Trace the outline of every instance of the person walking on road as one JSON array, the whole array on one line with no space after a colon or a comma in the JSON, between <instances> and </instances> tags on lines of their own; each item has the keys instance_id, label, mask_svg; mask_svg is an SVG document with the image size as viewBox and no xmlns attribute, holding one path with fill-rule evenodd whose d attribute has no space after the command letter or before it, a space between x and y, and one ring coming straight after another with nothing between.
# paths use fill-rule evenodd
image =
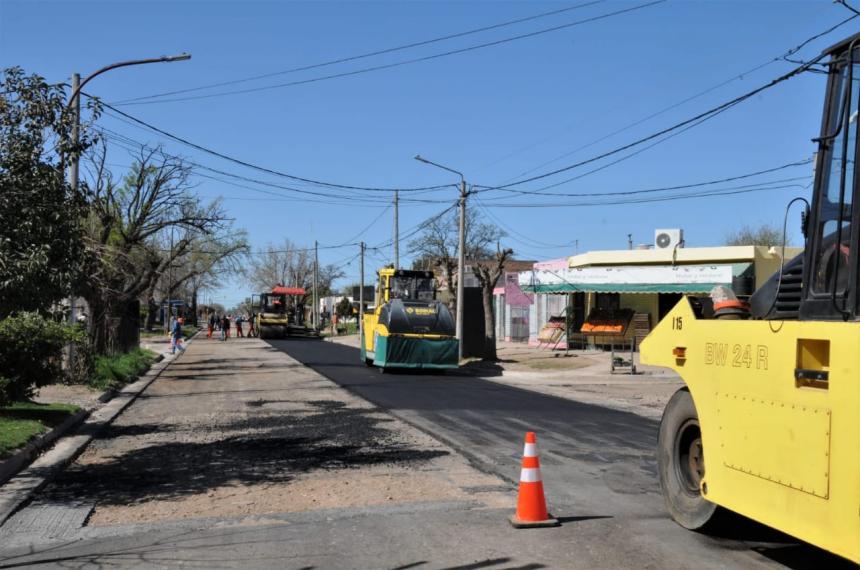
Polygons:
<instances>
[{"instance_id":1,"label":"person walking on road","mask_svg":"<svg viewBox=\"0 0 860 570\"><path fill-rule=\"evenodd\" d=\"M210 313L208 321L208 329L207 338L211 339L214 331L215 327L216 318L215 313Z\"/></svg>"},{"instance_id":2,"label":"person walking on road","mask_svg":"<svg viewBox=\"0 0 860 570\"><path fill-rule=\"evenodd\" d=\"M243 336L242 325L243 321L243 317L241 314L236 317L235 323L236 329L236 334L237 338L242 338Z\"/></svg>"},{"instance_id":3,"label":"person walking on road","mask_svg":"<svg viewBox=\"0 0 860 570\"><path fill-rule=\"evenodd\" d=\"M171 354L175 354L177 348L179 348L183 353L185 349L182 345L182 327L183 319L177 318L174 322L172 331L171 332Z\"/></svg>"},{"instance_id":4,"label":"person walking on road","mask_svg":"<svg viewBox=\"0 0 860 570\"><path fill-rule=\"evenodd\" d=\"M257 336L254 323L256 314L252 312L249 319L249 328L248 335L247 335L249 338L253 338Z\"/></svg>"},{"instance_id":5,"label":"person walking on road","mask_svg":"<svg viewBox=\"0 0 860 570\"><path fill-rule=\"evenodd\" d=\"M221 340L226 341L229 337L229 333L230 321L229 317L225 314L222 319L221 324Z\"/></svg>"}]
</instances>

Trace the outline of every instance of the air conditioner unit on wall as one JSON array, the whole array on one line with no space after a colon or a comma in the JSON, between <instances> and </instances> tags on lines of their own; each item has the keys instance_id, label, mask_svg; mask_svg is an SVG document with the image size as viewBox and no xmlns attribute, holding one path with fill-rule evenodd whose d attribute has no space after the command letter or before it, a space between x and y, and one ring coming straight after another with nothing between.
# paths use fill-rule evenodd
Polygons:
<instances>
[{"instance_id":1,"label":"air conditioner unit on wall","mask_svg":"<svg viewBox=\"0 0 860 570\"><path fill-rule=\"evenodd\" d=\"M677 247L683 247L683 229L656 229L655 234L654 245L655 249L664 249L673 250Z\"/></svg>"}]
</instances>

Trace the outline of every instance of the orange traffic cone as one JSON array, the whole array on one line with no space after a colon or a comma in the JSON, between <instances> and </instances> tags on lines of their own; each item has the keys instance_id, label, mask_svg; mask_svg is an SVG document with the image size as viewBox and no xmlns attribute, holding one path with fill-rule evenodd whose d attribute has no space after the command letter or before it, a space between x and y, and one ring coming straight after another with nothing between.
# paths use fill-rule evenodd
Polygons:
<instances>
[{"instance_id":1,"label":"orange traffic cone","mask_svg":"<svg viewBox=\"0 0 860 570\"><path fill-rule=\"evenodd\" d=\"M535 432L526 432L516 514L509 519L514 528L525 528L559 526L559 522L548 514L541 476Z\"/></svg>"}]
</instances>

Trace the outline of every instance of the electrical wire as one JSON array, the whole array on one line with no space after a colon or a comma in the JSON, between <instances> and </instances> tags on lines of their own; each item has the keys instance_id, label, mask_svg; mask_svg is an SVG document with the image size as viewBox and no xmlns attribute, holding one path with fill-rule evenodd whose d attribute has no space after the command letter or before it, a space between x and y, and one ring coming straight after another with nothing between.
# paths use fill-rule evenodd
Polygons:
<instances>
[{"instance_id":1,"label":"electrical wire","mask_svg":"<svg viewBox=\"0 0 860 570\"><path fill-rule=\"evenodd\" d=\"M761 86L728 101L659 131L638 139L634 141L592 157L558 169L507 184L485 188L490 189L507 188L550 177L600 160L640 145L697 122L701 123L722 113L756 95L798 75L829 54L821 54L813 60L803 65L797 67Z\"/></svg>"},{"instance_id":2,"label":"electrical wire","mask_svg":"<svg viewBox=\"0 0 860 570\"><path fill-rule=\"evenodd\" d=\"M405 187L390 188L370 187L340 184L311 179L289 174L254 164L225 154L203 146L164 130L116 108L108 103L100 102L102 106L134 122L170 139L200 151L243 166L277 176L316 185L333 188L380 192L392 192L396 191L405 192L424 190L432 190L450 187L450 184L412 188ZM82 93L88 97L95 99L91 94Z\"/></svg>"},{"instance_id":3,"label":"electrical wire","mask_svg":"<svg viewBox=\"0 0 860 570\"><path fill-rule=\"evenodd\" d=\"M588 197L611 196L633 195L685 189L726 183L772 173L790 168L812 164L812 158L784 164L780 166L729 177L701 182L681 185L658 187L625 191L607 192L571 193L551 192L541 192L539 196L574 197ZM522 190L506 188L497 190L524 195L533 195L538 194L538 190ZM779 180L781 182L798 180L805 177L798 177Z\"/></svg>"},{"instance_id":4,"label":"electrical wire","mask_svg":"<svg viewBox=\"0 0 860 570\"><path fill-rule=\"evenodd\" d=\"M855 19L856 15L841 21L827 29L812 36L781 54L771 59L695 94L618 129L549 160L506 180L503 184L517 178L531 173L543 167L574 154L648 121L667 112L710 93L724 86L781 60L804 65L809 62L793 62L787 58L795 54L812 42L832 32ZM505 156L503 159L514 155L514 153Z\"/></svg>"},{"instance_id":5,"label":"electrical wire","mask_svg":"<svg viewBox=\"0 0 860 570\"><path fill-rule=\"evenodd\" d=\"M541 203L493 204L485 207L492 208L546 208L579 207L637 204L689 199L740 194L792 188L806 188L800 184L787 184L783 185L751 188L747 186L716 190L691 194L686 194L658 197L630 199L625 200L569 203Z\"/></svg>"},{"instance_id":6,"label":"electrical wire","mask_svg":"<svg viewBox=\"0 0 860 570\"><path fill-rule=\"evenodd\" d=\"M295 86L379 71L465 53L529 38L620 15L649 7L666 2L668 0L653 0L646 3L596 16L564 24L494 41L411 59L344 72L284 83L194 96L124 103L124 105L149 105L158 103L177 102L182 102L219 97L244 94Z\"/></svg>"},{"instance_id":7,"label":"electrical wire","mask_svg":"<svg viewBox=\"0 0 860 570\"><path fill-rule=\"evenodd\" d=\"M327 200L312 200L306 199L303 201L322 203L336 203L331 200L337 199L350 201L390 203L389 198L352 195L337 195L296 188L236 174L207 166L183 157L166 153L158 148L151 147L141 142L106 128L95 126L94 130L100 132L107 138L115 142L122 141L148 151L157 153L166 158L172 158L183 162L200 169L231 178L264 186L301 194L321 197ZM197 175L239 187L276 196L283 196L283 194L263 191L259 189L244 186L202 173L198 171ZM418 199L405 197L400 200L406 203L447 203L447 201L441 200Z\"/></svg>"},{"instance_id":8,"label":"electrical wire","mask_svg":"<svg viewBox=\"0 0 860 570\"><path fill-rule=\"evenodd\" d=\"M234 80L213 83L196 87L170 91L123 100L113 103L118 105L193 92L232 85L330 66L354 61L445 41L530 21L575 10L607 1L605 0L594 0L588 2L491 25L421 41L416 42L357 55L288 69Z\"/></svg>"}]
</instances>

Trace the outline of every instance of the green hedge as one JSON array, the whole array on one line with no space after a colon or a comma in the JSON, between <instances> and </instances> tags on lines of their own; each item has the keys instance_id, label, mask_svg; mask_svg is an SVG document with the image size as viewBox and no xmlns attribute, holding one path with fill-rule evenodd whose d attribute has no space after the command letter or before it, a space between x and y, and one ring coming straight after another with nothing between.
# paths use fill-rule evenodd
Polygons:
<instances>
[{"instance_id":1,"label":"green hedge","mask_svg":"<svg viewBox=\"0 0 860 570\"><path fill-rule=\"evenodd\" d=\"M139 348L126 354L111 356L96 356L94 364L94 371L89 383L91 387L104 390L121 386L132 380L147 369L155 360L155 353L145 349Z\"/></svg>"},{"instance_id":2,"label":"green hedge","mask_svg":"<svg viewBox=\"0 0 860 570\"><path fill-rule=\"evenodd\" d=\"M80 343L85 342L85 333L77 327L54 321L36 313L24 312L0 320L0 401L0 405L13 401L26 400L32 397L38 387L67 380L62 365L63 349L69 342Z\"/></svg>"}]
</instances>

